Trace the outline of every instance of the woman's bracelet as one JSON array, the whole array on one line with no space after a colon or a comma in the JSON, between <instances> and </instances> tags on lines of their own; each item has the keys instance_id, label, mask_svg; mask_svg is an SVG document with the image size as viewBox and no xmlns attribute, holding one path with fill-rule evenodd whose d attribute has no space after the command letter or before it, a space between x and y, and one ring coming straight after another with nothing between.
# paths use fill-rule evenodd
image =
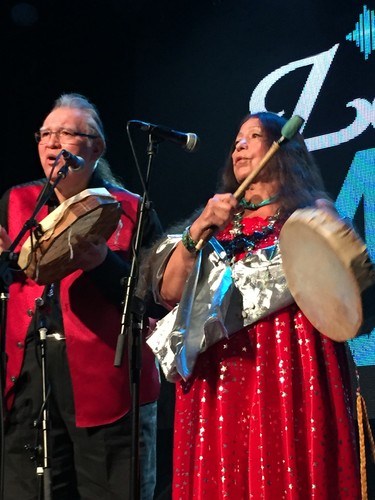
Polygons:
<instances>
[{"instance_id":1,"label":"woman's bracelet","mask_svg":"<svg viewBox=\"0 0 375 500\"><path fill-rule=\"evenodd\" d=\"M189 227L186 227L182 234L182 243L184 246L190 253L195 254L197 253L196 246L197 246L197 242L192 239L190 232L190 227L192 226L187 226Z\"/></svg>"}]
</instances>

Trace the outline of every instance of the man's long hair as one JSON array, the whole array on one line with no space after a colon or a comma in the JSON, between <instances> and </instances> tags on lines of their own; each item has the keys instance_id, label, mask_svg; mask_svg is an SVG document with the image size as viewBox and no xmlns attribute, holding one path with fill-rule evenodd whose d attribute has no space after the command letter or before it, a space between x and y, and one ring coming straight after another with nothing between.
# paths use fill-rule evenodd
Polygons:
<instances>
[{"instance_id":1,"label":"man's long hair","mask_svg":"<svg viewBox=\"0 0 375 500\"><path fill-rule=\"evenodd\" d=\"M87 98L81 94L77 93L64 93L54 102L53 110L63 107L83 110L87 117L87 133L98 135L103 144L103 155L106 150L106 139L103 124L96 106ZM106 159L102 156L97 160L95 171L96 177L100 178L105 181L117 186L123 187L122 181L114 175L110 166Z\"/></svg>"}]
</instances>

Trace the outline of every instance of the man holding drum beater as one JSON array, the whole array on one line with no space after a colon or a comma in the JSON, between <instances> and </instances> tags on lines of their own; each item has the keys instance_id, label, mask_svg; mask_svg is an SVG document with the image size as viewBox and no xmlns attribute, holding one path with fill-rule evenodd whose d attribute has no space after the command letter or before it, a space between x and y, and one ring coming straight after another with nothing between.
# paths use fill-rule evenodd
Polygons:
<instances>
[{"instance_id":1,"label":"man holding drum beater","mask_svg":"<svg viewBox=\"0 0 375 500\"><path fill-rule=\"evenodd\" d=\"M332 338L320 316L307 315L299 304L299 289L293 297L293 273L284 268L284 254L297 261L297 247L305 245L305 269L310 267L310 252L316 252L307 236L309 231L297 231L298 241L292 240L292 249L285 244L296 231L288 229L298 216L309 219L311 210L331 227L344 227L343 233L352 231L339 218L324 189L320 173L298 130L302 122L298 116L288 122L276 114L265 112L246 117L240 125L226 166L221 174L219 192L180 229L180 234L169 234L150 251L149 269L156 301L172 310L157 325L148 342L158 357L168 380L176 383L173 500L209 499L222 500L227 498L250 499L326 500L362 497L349 376L348 361L344 342L347 331L346 317L357 304L344 298L328 303L341 318L341 329L334 328ZM307 302L324 293L329 284L323 256L320 265L313 270L324 283L318 291L312 288L309 274L304 278L303 268L298 270L301 287L308 294ZM375 282L372 265L359 255L363 275L372 277L360 289ZM360 320L348 335L356 336L360 326ZM319 331L315 324L323 324Z\"/></svg>"},{"instance_id":2,"label":"man holding drum beater","mask_svg":"<svg viewBox=\"0 0 375 500\"><path fill-rule=\"evenodd\" d=\"M54 185L53 192L38 214L38 222L52 216L47 239L44 233L40 239L45 246L39 262L35 262L39 241L32 241L29 257L12 272L5 333L7 358L4 397L7 407L5 435L5 500L36 500L42 497L40 476L47 457L50 471L51 491L54 500L123 500L129 498L132 430L128 356L119 368L114 366L115 351L121 324L121 304L124 293L122 278L129 274L131 255L131 242L135 228L140 197L126 190L114 180L108 165L102 157L106 146L102 123L95 106L80 94L64 94L55 103L36 135L40 160L46 179L11 188L2 198L0 208L0 250L8 249L35 208L45 186ZM141 499L152 500L155 482L156 402L159 391L159 380L154 357L148 346L144 344L140 393L140 435ZM143 233L143 244L147 246L161 233L160 224L155 211L149 210ZM43 455L41 420L45 410L43 395L48 406L48 456ZM59 171L65 163L72 170L59 183L55 183ZM56 261L48 256L67 251L67 255L56 255ZM46 357L41 353L40 344L44 346ZM112 225L112 235L108 233L108 225Z\"/></svg>"}]
</instances>

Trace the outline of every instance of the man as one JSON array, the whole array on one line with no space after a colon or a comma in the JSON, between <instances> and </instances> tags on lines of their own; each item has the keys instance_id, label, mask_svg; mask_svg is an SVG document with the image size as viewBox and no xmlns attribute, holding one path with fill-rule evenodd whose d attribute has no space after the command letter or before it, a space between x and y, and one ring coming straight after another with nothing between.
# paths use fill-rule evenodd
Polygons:
<instances>
[{"instance_id":1,"label":"man","mask_svg":"<svg viewBox=\"0 0 375 500\"><path fill-rule=\"evenodd\" d=\"M51 460L52 491L54 500L95 499L113 500L130 498L132 475L132 422L128 356L126 352L120 368L114 366L116 346L121 324L122 304L124 293L123 278L129 274L131 246L140 198L115 182L108 165L102 157L106 147L103 126L95 106L80 94L64 94L56 102L36 136L40 160L46 179L14 187L5 194L0 203L0 251L8 249L34 210L45 183L53 184L65 162L62 150L82 158L84 165L56 184L51 197L38 214L39 221L65 201L87 189L105 188L121 203L122 215L116 230L107 242L100 236L86 239L77 235L78 242L74 250L75 270L66 276L42 286L26 276L23 270L13 271L13 281L10 286L6 328L6 347L7 359L5 389L5 399L8 410L5 443L5 498L29 500L40 498L38 489L48 486L49 467L45 467L44 482L40 480L45 451L41 437L41 418L43 411L40 332L46 330L46 361L48 424L48 456ZM142 500L152 500L155 481L156 401L159 391L158 371L152 353L144 344L140 391L140 447ZM148 246L162 230L155 212L151 209L148 213L143 235L143 244Z\"/></svg>"}]
</instances>

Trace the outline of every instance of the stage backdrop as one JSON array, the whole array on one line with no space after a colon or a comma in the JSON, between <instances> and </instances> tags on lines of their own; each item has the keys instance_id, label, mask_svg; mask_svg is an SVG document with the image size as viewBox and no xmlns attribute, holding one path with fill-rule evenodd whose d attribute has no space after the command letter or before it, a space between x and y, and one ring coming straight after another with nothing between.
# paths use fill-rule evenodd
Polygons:
<instances>
[{"instance_id":1,"label":"stage backdrop","mask_svg":"<svg viewBox=\"0 0 375 500\"><path fill-rule=\"evenodd\" d=\"M215 191L217 175L226 158L239 122L248 111L271 110L287 117L298 114L305 119L303 134L321 169L329 192L336 201L341 214L350 218L366 242L371 256L375 261L375 103L374 99L375 39L375 2L310 0L303 2L232 0L152 1L146 0L66 1L61 3L31 0L27 3L7 2L3 3L2 34L5 38L2 53L2 78L7 90L3 97L5 124L3 149L2 190L17 182L25 181L41 175L32 135L55 99L62 91L78 91L90 97L99 107L108 135L108 158L113 168L131 190L142 191L125 128L129 120L136 119L198 134L201 142L198 152L188 153L176 145L166 142L161 143L153 163L149 194L166 227L186 217ZM362 385L372 416L375 416L374 376L375 368L375 332L369 333L348 343L360 370ZM141 168L145 171L147 134L135 129L132 134Z\"/></svg>"}]
</instances>

